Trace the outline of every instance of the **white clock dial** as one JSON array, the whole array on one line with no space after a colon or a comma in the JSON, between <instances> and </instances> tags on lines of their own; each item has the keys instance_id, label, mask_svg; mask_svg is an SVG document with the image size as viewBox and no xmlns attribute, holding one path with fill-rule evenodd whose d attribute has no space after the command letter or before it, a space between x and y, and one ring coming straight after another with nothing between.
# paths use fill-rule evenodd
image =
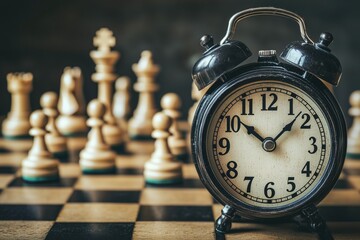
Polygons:
<instances>
[{"instance_id":1,"label":"white clock dial","mask_svg":"<svg viewBox=\"0 0 360 240\"><path fill-rule=\"evenodd\" d=\"M303 91L291 85L277 81L267 80L246 85L230 93L218 106L211 119L207 133L207 153L212 170L220 183L229 193L248 205L268 208L281 207L296 201L310 193L318 184L329 162L331 147L331 139L329 126L321 109L314 99Z\"/></svg>"}]
</instances>

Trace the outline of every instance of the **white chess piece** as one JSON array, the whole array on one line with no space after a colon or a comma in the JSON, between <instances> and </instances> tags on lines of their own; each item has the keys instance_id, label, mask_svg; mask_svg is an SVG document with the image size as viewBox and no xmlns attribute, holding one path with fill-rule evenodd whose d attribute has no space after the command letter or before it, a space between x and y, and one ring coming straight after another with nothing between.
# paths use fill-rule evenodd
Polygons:
<instances>
[{"instance_id":1,"label":"white chess piece","mask_svg":"<svg viewBox=\"0 0 360 240\"><path fill-rule=\"evenodd\" d=\"M182 160L188 157L187 150L187 143L180 130L179 129L178 122L181 115L180 109L182 104L180 98L177 94L173 93L167 93L162 97L161 102L161 106L164 113L172 119L172 124L170 130L171 135L168 141L171 152L177 159Z\"/></svg>"},{"instance_id":2,"label":"white chess piece","mask_svg":"<svg viewBox=\"0 0 360 240\"><path fill-rule=\"evenodd\" d=\"M118 124L112 112L112 99L113 83L118 76L114 73L114 66L121 55L116 51L112 51L111 47L115 46L116 40L111 31L106 28L102 28L96 32L96 35L93 40L94 46L98 47L97 50L90 51L90 55L96 65L96 72L91 75L92 80L98 84L98 98L106 107L104 118L105 123L102 129L105 142L110 145L114 149L120 152L124 151L125 143L125 131Z\"/></svg>"},{"instance_id":3,"label":"white chess piece","mask_svg":"<svg viewBox=\"0 0 360 240\"><path fill-rule=\"evenodd\" d=\"M58 115L57 107L57 103L58 99L56 92L48 92L43 94L40 99L40 103L44 113L48 118L48 122L46 126L46 129L48 132L45 137L46 144L49 150L54 156L59 158L66 157L68 152L66 138L62 136L58 130L55 122Z\"/></svg>"},{"instance_id":4,"label":"white chess piece","mask_svg":"<svg viewBox=\"0 0 360 240\"><path fill-rule=\"evenodd\" d=\"M182 181L182 166L180 162L174 158L170 151L168 143L168 137L170 136L169 129L171 125L171 120L168 116L161 112L155 114L153 118L153 124L154 130L152 133L152 137L156 139L155 142L155 147L154 151L151 156L150 160L145 163L144 175L146 182L153 184L170 184L177 183Z\"/></svg>"},{"instance_id":5,"label":"white chess piece","mask_svg":"<svg viewBox=\"0 0 360 240\"><path fill-rule=\"evenodd\" d=\"M52 157L52 155L47 148L45 141L45 133L46 135L45 127L48 120L45 114L40 110L36 110L31 114L30 118L30 122L32 127L30 131L30 135L34 137L33 144L31 149L28 154L27 158L22 161L22 177L25 181L34 182L40 182L57 180L59 176L58 164L59 166L58 160Z\"/></svg>"},{"instance_id":6,"label":"white chess piece","mask_svg":"<svg viewBox=\"0 0 360 240\"><path fill-rule=\"evenodd\" d=\"M147 140L151 139L152 125L152 119L157 110L154 97L154 93L158 90L158 86L155 82L155 75L159 72L160 68L153 63L152 54L150 51L143 51L141 54L141 58L137 64L133 64L132 68L138 78L134 86L135 91L139 92L139 100L133 116L129 121L128 127L129 135L131 139Z\"/></svg>"},{"instance_id":7,"label":"white chess piece","mask_svg":"<svg viewBox=\"0 0 360 240\"><path fill-rule=\"evenodd\" d=\"M84 149L80 153L80 160L79 162L83 172L86 173L100 173L113 172L115 169L115 162L116 154L112 151L110 149L109 145L105 141L103 136L102 127L104 123L103 118L106 110L105 105L98 100L94 98L88 105L87 111L90 118L87 121L88 126L92 128L88 135L88 140Z\"/></svg>"},{"instance_id":8,"label":"white chess piece","mask_svg":"<svg viewBox=\"0 0 360 240\"><path fill-rule=\"evenodd\" d=\"M353 117L353 122L351 127L349 128L348 133L347 155L347 158L356 159L360 159L360 91L358 90L359 91L354 91L350 96L350 103L351 107L349 110L349 115Z\"/></svg>"},{"instance_id":9,"label":"white chess piece","mask_svg":"<svg viewBox=\"0 0 360 240\"><path fill-rule=\"evenodd\" d=\"M60 133L65 136L69 137L78 136L82 136L87 133L86 119L84 113L84 103L82 91L82 81L83 81L80 69L76 67L72 68L66 67L62 75L61 80L60 92L58 104L58 109L60 114L56 121L57 126Z\"/></svg>"},{"instance_id":10,"label":"white chess piece","mask_svg":"<svg viewBox=\"0 0 360 240\"><path fill-rule=\"evenodd\" d=\"M2 133L4 137L10 139L15 139L31 137L29 135L30 126L29 119L31 109L30 108L30 100L29 95L32 89L32 85L33 75L30 73L9 73L7 76L8 90L11 94L11 109L7 117L4 121L2 127Z\"/></svg>"}]
</instances>

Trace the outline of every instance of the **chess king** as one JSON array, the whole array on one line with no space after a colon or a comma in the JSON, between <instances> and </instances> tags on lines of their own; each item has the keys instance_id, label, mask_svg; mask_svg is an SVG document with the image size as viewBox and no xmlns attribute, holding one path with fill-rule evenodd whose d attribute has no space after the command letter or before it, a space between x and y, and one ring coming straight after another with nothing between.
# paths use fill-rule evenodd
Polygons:
<instances>
[{"instance_id":1,"label":"chess king","mask_svg":"<svg viewBox=\"0 0 360 240\"><path fill-rule=\"evenodd\" d=\"M203 183L216 200L225 206L215 224L217 232L224 233L230 231L232 219L244 217L260 221L289 218L305 224L323 239L332 239L332 235L326 226L325 220L319 215L316 206L329 192L335 184L341 172L346 152L346 128L343 114L334 96L322 81L335 86L339 83L342 70L339 60L330 52L329 46L333 39L331 33L322 33L318 42L314 42L307 34L304 20L296 14L283 9L266 7L245 10L236 14L230 19L226 35L219 44L214 44L212 37L208 35L203 36L200 43L206 50L201 58L194 64L192 77L199 90L212 84L198 105L193 121L191 137L192 152L196 168ZM237 24L246 18L259 15L281 16L293 20L299 24L302 41L291 42L278 57L275 50L265 50L259 51L257 63L242 64L252 53L244 43L233 39Z\"/></svg>"}]
</instances>

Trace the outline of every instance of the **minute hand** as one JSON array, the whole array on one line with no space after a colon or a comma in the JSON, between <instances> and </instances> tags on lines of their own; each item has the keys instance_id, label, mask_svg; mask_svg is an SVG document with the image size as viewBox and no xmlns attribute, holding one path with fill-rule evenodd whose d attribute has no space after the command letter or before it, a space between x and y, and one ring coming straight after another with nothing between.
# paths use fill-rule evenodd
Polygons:
<instances>
[{"instance_id":1,"label":"minute hand","mask_svg":"<svg viewBox=\"0 0 360 240\"><path fill-rule=\"evenodd\" d=\"M277 139L283 134L287 131L291 131L292 127L294 123L298 117L302 112L303 111L300 111L295 118L282 129L282 130L273 140L276 142Z\"/></svg>"},{"instance_id":2,"label":"minute hand","mask_svg":"<svg viewBox=\"0 0 360 240\"><path fill-rule=\"evenodd\" d=\"M256 132L254 127L253 126L249 126L245 124L242 121L241 123L247 130L248 135L252 135L251 134L255 136L256 138L262 142L264 141L264 138L263 138Z\"/></svg>"}]
</instances>

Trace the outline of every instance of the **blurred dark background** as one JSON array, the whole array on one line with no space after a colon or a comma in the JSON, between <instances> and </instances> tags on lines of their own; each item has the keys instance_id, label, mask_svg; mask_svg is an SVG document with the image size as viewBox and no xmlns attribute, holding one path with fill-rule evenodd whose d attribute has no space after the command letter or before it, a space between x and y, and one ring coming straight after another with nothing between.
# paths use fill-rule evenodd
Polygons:
<instances>
[{"instance_id":1,"label":"blurred dark background","mask_svg":"<svg viewBox=\"0 0 360 240\"><path fill-rule=\"evenodd\" d=\"M85 98L87 102L97 96L97 85L89 79L95 69L89 53L93 49L92 40L97 30L102 27L108 27L113 31L117 41L115 49L121 52L121 58L116 67L117 74L130 76L133 83L137 80L130 66L139 60L140 52L147 49L153 52L155 62L161 66L161 71L157 78L160 88L157 98L158 102L161 96L169 91L179 93L183 101L183 112L185 118L192 101L190 96L191 86L190 74L192 65L202 52L199 42L200 37L207 33L213 35L216 42L220 41L225 33L229 18L235 13L250 7L269 6L280 7L296 12L305 19L309 34L315 42L322 31L332 32L335 39L331 47L332 51L341 61L343 68L343 76L339 87L334 91L346 114L349 107L348 100L351 92L360 88L357 73L359 67L357 58L360 54L359 33L360 14L358 9L360 1L341 1L333 0L323 1L305 0L299 1L279 0L275 1L265 0L212 1L196 0L136 0L130 1L108 0L97 1L81 0L44 0L14 1L0 1L0 27L1 31L0 44L0 115L4 115L10 110L10 96L6 88L6 73L13 71L28 71L34 74L34 89L31 95L32 108L39 108L39 98L42 93L49 90L58 91L61 74L65 66L80 66L84 75ZM263 17L249 18L238 25L236 38L244 42L255 54L249 61L255 61L258 49L275 49L280 53L288 43L300 39L299 29L296 23L283 18ZM132 95L132 105L136 107L137 93Z\"/></svg>"}]
</instances>

